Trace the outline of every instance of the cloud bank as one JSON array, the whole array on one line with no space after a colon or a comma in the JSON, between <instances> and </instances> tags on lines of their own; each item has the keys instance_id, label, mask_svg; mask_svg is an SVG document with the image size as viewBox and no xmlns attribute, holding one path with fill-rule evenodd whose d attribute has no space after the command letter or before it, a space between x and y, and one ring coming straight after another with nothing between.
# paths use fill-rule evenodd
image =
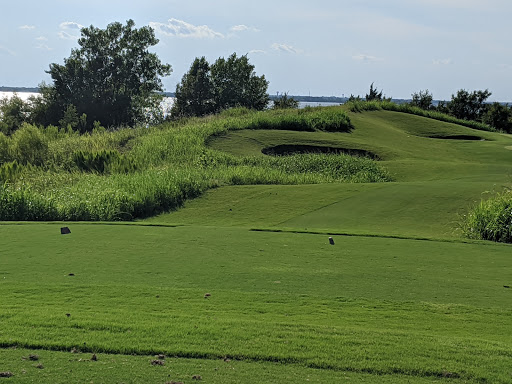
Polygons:
<instances>
[{"instance_id":1,"label":"cloud bank","mask_svg":"<svg viewBox=\"0 0 512 384\"><path fill-rule=\"evenodd\" d=\"M63 39L72 40L77 40L80 36L80 31L84 26L78 23L69 21L65 21L67 22L62 22L59 26L60 30L59 33L59 37Z\"/></svg>"},{"instance_id":2,"label":"cloud bank","mask_svg":"<svg viewBox=\"0 0 512 384\"><path fill-rule=\"evenodd\" d=\"M294 47L290 45L277 43L273 43L275 44L272 44L271 48L276 51L294 54L297 54L302 53L302 50L297 49Z\"/></svg>"},{"instance_id":3,"label":"cloud bank","mask_svg":"<svg viewBox=\"0 0 512 384\"><path fill-rule=\"evenodd\" d=\"M167 23L151 22L149 24L155 31L164 35L173 37L184 38L210 39L217 38L224 38L223 34L217 32L205 25L197 26L178 19L170 18Z\"/></svg>"}]
</instances>

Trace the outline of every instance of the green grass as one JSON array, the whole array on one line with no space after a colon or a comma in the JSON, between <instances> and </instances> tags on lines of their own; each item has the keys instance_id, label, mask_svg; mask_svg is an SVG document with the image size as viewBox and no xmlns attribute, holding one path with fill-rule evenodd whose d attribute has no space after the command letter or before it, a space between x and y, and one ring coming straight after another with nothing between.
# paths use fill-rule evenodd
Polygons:
<instances>
[{"instance_id":1,"label":"green grass","mask_svg":"<svg viewBox=\"0 0 512 384\"><path fill-rule=\"evenodd\" d=\"M390 180L387 173L370 159L347 156L324 156L308 154L299 154L292 157L248 157L240 158L206 148L205 143L210 137L232 130L264 128L270 130L292 129L297 131L322 132L348 132L352 127L347 114L339 108L316 109L311 108L306 110L272 111L261 113L244 110L233 111L225 115L165 124L156 128L123 129L115 132L95 133L83 136L54 129L40 129L26 124L11 137L2 139L2 157L28 165L19 172L13 172L10 166L0 168L0 177L9 179L7 185L1 187L0 195L5 207L0 206L0 220L132 220L179 208L185 200L198 196L208 189L223 185L272 184L296 184L377 182Z\"/></svg>"},{"instance_id":2,"label":"green grass","mask_svg":"<svg viewBox=\"0 0 512 384\"><path fill-rule=\"evenodd\" d=\"M0 293L3 298L0 337L2 346L45 350L68 351L75 347L87 353L142 354L146 365L149 357L160 352L180 358L218 361L225 356L251 364L278 363L298 373L316 367L321 378L340 377L341 373L373 374L369 381L395 374L405 375L414 382L441 377L448 372L466 382L506 382L511 378L508 371L511 317L508 307L511 291L503 286L511 284L509 247L502 245L476 244L335 236L336 246L329 246L326 235L256 232L238 229L191 227L112 226L71 224L72 235L60 236L58 224L50 225L8 225L2 227L4 246L13 251L0 263ZM18 365L4 370L19 371L20 362L12 356ZM4 355L13 356L14 350L4 350ZM30 242L19 243L18 239L28 237ZM146 370L155 369L148 364Z\"/></svg>"},{"instance_id":3,"label":"green grass","mask_svg":"<svg viewBox=\"0 0 512 384\"><path fill-rule=\"evenodd\" d=\"M86 378L88 382L99 383L169 383L173 381L187 383L198 382L192 378L200 375L202 382L214 384L230 384L255 382L272 384L277 382L282 383L295 383L302 382L323 384L329 382L374 383L410 383L410 377L402 375L381 375L377 376L365 373L328 371L268 362L247 362L234 360L224 361L224 359L212 360L165 357L163 366L151 366L151 361L155 360L157 356L140 356L96 353L97 361L91 361L92 353L76 353L19 349L14 350L0 349L0 361L4 361L4 367L9 367L14 376L5 382L24 383L36 383L49 382L56 384L80 383ZM433 383L433 378L415 378L417 383ZM37 361L30 361L29 355L39 356ZM457 382L456 380L442 379L446 383Z\"/></svg>"},{"instance_id":4,"label":"green grass","mask_svg":"<svg viewBox=\"0 0 512 384\"><path fill-rule=\"evenodd\" d=\"M47 148L51 166L42 170L27 166L9 187L0 209L29 201L69 215L56 218L110 220L154 216L132 223L5 223L0 225L0 372L11 371L15 375L4 381L17 383L102 382L164 383L172 380L191 383L195 374L208 383L340 382L397 383L509 383L512 379L510 366L512 313L509 307L512 291L510 246L465 238L463 219L472 207L512 186L512 135L480 131L405 113L381 110L346 114L352 126L344 132L325 132L321 126L307 126L315 119L302 119L296 110L284 119L293 130L256 130L258 121L279 126L278 114L258 114L245 110L234 110L217 117L195 119L149 130L121 131L82 137L55 132ZM135 163L137 172L98 174L63 166L79 149L89 153L116 151ZM268 157L261 150L279 145L360 150L376 155L377 162L362 158L346 163L344 157L306 154L295 157ZM346 166L352 177L369 165L374 182L344 183L340 181L361 181L336 172ZM164 367L149 364L159 352L168 355ZM71 235L59 235L61 226L70 226ZM448 137L477 137L484 140L459 140ZM37 362L22 358L31 354L40 355ZM69 353L74 347L82 353Z\"/></svg>"}]
</instances>

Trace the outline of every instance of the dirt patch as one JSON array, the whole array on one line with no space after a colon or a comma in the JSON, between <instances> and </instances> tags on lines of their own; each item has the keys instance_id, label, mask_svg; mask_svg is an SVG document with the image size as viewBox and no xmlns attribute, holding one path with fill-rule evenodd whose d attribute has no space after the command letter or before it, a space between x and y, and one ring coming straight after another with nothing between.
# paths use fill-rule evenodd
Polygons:
<instances>
[{"instance_id":1,"label":"dirt patch","mask_svg":"<svg viewBox=\"0 0 512 384\"><path fill-rule=\"evenodd\" d=\"M380 159L377 155L367 150L346 148L325 146L307 145L303 145L299 144L295 145L289 144L283 144L285 145L280 145L269 147L262 149L262 153L266 155L277 156L282 156L300 154L344 154L361 157L368 157L376 160Z\"/></svg>"}]
</instances>

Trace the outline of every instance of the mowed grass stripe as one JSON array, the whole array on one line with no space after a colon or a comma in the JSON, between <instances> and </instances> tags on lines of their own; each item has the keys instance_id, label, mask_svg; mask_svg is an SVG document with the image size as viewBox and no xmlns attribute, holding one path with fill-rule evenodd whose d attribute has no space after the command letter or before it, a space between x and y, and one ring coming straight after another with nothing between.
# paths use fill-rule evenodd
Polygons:
<instances>
[{"instance_id":1,"label":"mowed grass stripe","mask_svg":"<svg viewBox=\"0 0 512 384\"><path fill-rule=\"evenodd\" d=\"M470 206L486 196L491 196L496 192L502 190L503 186L488 182L437 181L437 182L308 185L298 186L248 186L224 187L209 191L201 198L187 202L183 208L175 212L158 216L144 221L148 223L155 223L218 226L231 226L261 228L294 229L301 231L343 232L362 235L393 236L418 238L451 239L461 238L459 227L461 216L467 212Z\"/></svg>"},{"instance_id":2,"label":"mowed grass stripe","mask_svg":"<svg viewBox=\"0 0 512 384\"><path fill-rule=\"evenodd\" d=\"M151 365L152 361L157 360L157 356L119 355L95 353L96 360L92 361L92 353L77 353L24 349L0 349L0 360L5 368L14 375L7 381L17 383L64 384L82 382L85 377L89 382L100 383L140 383L197 382L192 377L200 377L202 381L212 384L232 384L256 382L260 384L289 383L305 382L310 383L336 383L340 382L361 383L432 383L432 378L411 377L397 374L391 375L376 375L354 372L312 369L296 365L286 365L277 363L240 361L229 359L209 360L176 358L172 356L166 356L162 365ZM443 379L447 383L458 383L463 381L455 379ZM30 360L30 355L38 357L37 361Z\"/></svg>"},{"instance_id":3,"label":"mowed grass stripe","mask_svg":"<svg viewBox=\"0 0 512 384\"><path fill-rule=\"evenodd\" d=\"M448 372L470 381L507 382L511 340L508 331L512 325L512 315L507 308L512 292L503 286L511 282L509 246L370 238L336 237L336 246L328 245L327 236L299 234L254 232L229 228L181 227L176 228L85 225L73 224L71 235L61 236L58 225L2 225L2 242L10 251L0 264L0 295L2 302L0 342L5 346L66 350L77 347L93 352L150 354L160 352L183 357L220 358L226 355L251 361L269 361L333 370L388 374L398 373L421 377L436 377Z\"/></svg>"}]
</instances>

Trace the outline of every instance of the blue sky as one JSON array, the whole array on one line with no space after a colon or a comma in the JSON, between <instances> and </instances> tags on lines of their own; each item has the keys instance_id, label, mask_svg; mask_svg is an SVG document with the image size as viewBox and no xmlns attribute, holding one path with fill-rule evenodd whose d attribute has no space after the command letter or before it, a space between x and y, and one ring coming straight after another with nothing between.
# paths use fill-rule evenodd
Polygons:
<instances>
[{"instance_id":1,"label":"blue sky","mask_svg":"<svg viewBox=\"0 0 512 384\"><path fill-rule=\"evenodd\" d=\"M270 82L269 93L283 92L305 95L364 95L372 82L388 96L407 99L415 91L429 89L436 99L448 99L459 89L488 89L493 93L491 100L512 101L512 50L510 46L512 7L511 0L351 0L296 1L284 0L237 1L233 0L143 0L135 1L102 0L19 0L3 3L0 15L0 86L34 86L50 79L45 72L51 62L62 63L76 45L80 26L93 25L104 29L109 22L133 19L138 27L151 24L161 42L153 49L163 61L172 65L173 74L164 80L165 89L172 92L196 56L206 56L211 63L220 56L226 57L235 52L248 55L258 74L264 74Z\"/></svg>"}]
</instances>

